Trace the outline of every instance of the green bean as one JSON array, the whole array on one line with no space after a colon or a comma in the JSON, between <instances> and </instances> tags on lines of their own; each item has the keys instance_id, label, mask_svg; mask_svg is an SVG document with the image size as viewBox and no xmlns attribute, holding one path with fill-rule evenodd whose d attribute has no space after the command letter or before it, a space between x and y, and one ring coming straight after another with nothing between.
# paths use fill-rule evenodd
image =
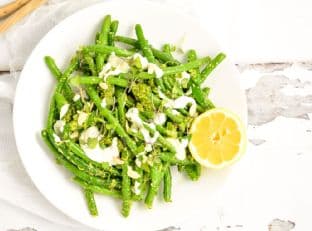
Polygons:
<instances>
[{"instance_id":1,"label":"green bean","mask_svg":"<svg viewBox=\"0 0 312 231\"><path fill-rule=\"evenodd\" d=\"M171 54L171 48L170 44L164 44L162 48L162 50L163 52Z\"/></svg>"},{"instance_id":2,"label":"green bean","mask_svg":"<svg viewBox=\"0 0 312 231\"><path fill-rule=\"evenodd\" d=\"M174 146L161 135L159 135L157 141L167 149L171 152L176 153L176 150ZM155 132L155 131L146 124L144 124L144 126L153 136Z\"/></svg>"},{"instance_id":3,"label":"green bean","mask_svg":"<svg viewBox=\"0 0 312 231\"><path fill-rule=\"evenodd\" d=\"M61 155L66 158L66 160L76 166L79 170L84 172L90 175L91 176L98 176L104 179L106 179L108 175L112 174L113 175L119 175L119 172L114 169L114 171L108 171L104 172L104 171L94 166L94 162L87 161L89 160L87 159L81 159L77 156L68 151L67 150L64 145L64 144L57 145L54 140L53 136L48 131L48 137L50 141L50 142L58 152ZM106 169L104 170L108 170L110 169ZM100 163L95 162L98 164Z\"/></svg>"},{"instance_id":4,"label":"green bean","mask_svg":"<svg viewBox=\"0 0 312 231\"><path fill-rule=\"evenodd\" d=\"M75 76L71 78L70 77L69 83L75 86L84 85L91 85L98 84L104 81L103 80L103 79L99 77L95 76Z\"/></svg>"},{"instance_id":5,"label":"green bean","mask_svg":"<svg viewBox=\"0 0 312 231\"><path fill-rule=\"evenodd\" d=\"M154 57L151 49L149 45L147 40L145 38L143 32L142 26L140 24L136 24L135 27L135 29L138 41L139 44L144 56L146 57L149 62L153 63L155 62L155 58Z\"/></svg>"},{"instance_id":6,"label":"green bean","mask_svg":"<svg viewBox=\"0 0 312 231\"><path fill-rule=\"evenodd\" d=\"M60 112L61 110L61 109L64 105L68 104L67 100L65 98L61 93L56 92L54 96L54 97L56 104L57 107Z\"/></svg>"},{"instance_id":7,"label":"green bean","mask_svg":"<svg viewBox=\"0 0 312 231\"><path fill-rule=\"evenodd\" d=\"M61 71L60 71L55 62L53 58L49 56L45 56L45 58L44 59L46 64L53 75L56 79L60 79L62 75Z\"/></svg>"},{"instance_id":8,"label":"green bean","mask_svg":"<svg viewBox=\"0 0 312 231\"><path fill-rule=\"evenodd\" d=\"M156 125L156 129L161 135L169 137L176 137L176 132L174 132L165 128L164 127L160 125Z\"/></svg>"},{"instance_id":9,"label":"green bean","mask_svg":"<svg viewBox=\"0 0 312 231\"><path fill-rule=\"evenodd\" d=\"M87 56L86 54L84 58L89 67L90 73L91 71L91 74L95 76L97 73L95 64L93 59L92 56L88 55Z\"/></svg>"},{"instance_id":10,"label":"green bean","mask_svg":"<svg viewBox=\"0 0 312 231\"><path fill-rule=\"evenodd\" d=\"M171 191L172 183L172 179L170 167L169 165L165 170L164 176L164 180L163 195L164 201L169 202L173 201L171 199Z\"/></svg>"},{"instance_id":11,"label":"green bean","mask_svg":"<svg viewBox=\"0 0 312 231\"><path fill-rule=\"evenodd\" d=\"M164 62L170 62L178 64L180 62L176 60L172 57L172 56L165 52L163 52L159 50L152 47L151 48L152 52L155 58L156 58ZM115 41L121 42L135 47L136 48L140 48L139 42L135 39L123 36L115 36Z\"/></svg>"},{"instance_id":12,"label":"green bean","mask_svg":"<svg viewBox=\"0 0 312 231\"><path fill-rule=\"evenodd\" d=\"M119 191L112 189L107 188L103 186L101 186L94 184L91 182L86 181L83 179L77 176L78 177L74 177L73 180L75 182L85 189L87 189L95 193L98 193L104 195L110 196L121 199L121 195L120 191Z\"/></svg>"},{"instance_id":13,"label":"green bean","mask_svg":"<svg viewBox=\"0 0 312 231\"><path fill-rule=\"evenodd\" d=\"M61 93L63 89L64 85L66 85L67 80L70 75L78 68L78 62L79 64L78 57L76 56L74 56L71 60L69 65L65 70L58 83L55 90L55 93Z\"/></svg>"},{"instance_id":14,"label":"green bean","mask_svg":"<svg viewBox=\"0 0 312 231\"><path fill-rule=\"evenodd\" d=\"M110 166L109 165L109 164L105 162L101 163L94 161L88 157L85 153L80 147L79 145L71 141L67 141L66 144L66 145L71 152L72 152L80 158L88 163L89 163L97 167L102 170L110 172L111 174L116 176L120 175L118 171Z\"/></svg>"},{"instance_id":15,"label":"green bean","mask_svg":"<svg viewBox=\"0 0 312 231\"><path fill-rule=\"evenodd\" d=\"M114 21L112 21L110 27L110 32L108 34L108 45L114 46L114 37L118 29L119 22L116 20Z\"/></svg>"},{"instance_id":16,"label":"green bean","mask_svg":"<svg viewBox=\"0 0 312 231\"><path fill-rule=\"evenodd\" d=\"M133 55L134 53L134 52L120 48L106 45L89 45L91 46L86 46L82 48L84 52L93 52L97 54L110 54L113 52L115 52L116 55L119 56L127 57Z\"/></svg>"},{"instance_id":17,"label":"green bean","mask_svg":"<svg viewBox=\"0 0 312 231\"><path fill-rule=\"evenodd\" d=\"M98 216L98 212L96 204L94 197L94 192L89 189L84 189L85 198L86 200L89 211L92 216Z\"/></svg>"},{"instance_id":18,"label":"green bean","mask_svg":"<svg viewBox=\"0 0 312 231\"><path fill-rule=\"evenodd\" d=\"M108 181L100 178L99 177L91 176L84 172L79 170L76 166L69 162L66 158L62 156L51 142L52 142L52 139L49 139L48 131L44 130L41 134L43 139L54 155L59 163L60 163L73 174L78 177L84 180L96 185L103 186L108 185Z\"/></svg>"},{"instance_id":19,"label":"green bean","mask_svg":"<svg viewBox=\"0 0 312 231\"><path fill-rule=\"evenodd\" d=\"M98 109L101 115L114 127L117 134L125 143L129 148L133 155L137 153L137 148L135 143L129 136L123 128L118 121L108 109L101 106L101 100L96 92L93 87L89 86L87 86L86 89L89 96L93 102L94 102Z\"/></svg>"},{"instance_id":20,"label":"green bean","mask_svg":"<svg viewBox=\"0 0 312 231\"><path fill-rule=\"evenodd\" d=\"M65 149L64 147L59 150L61 150L60 153L70 162L76 166L77 166L78 169L87 173L92 176L98 176L102 178L105 178L111 174L109 171L105 172L102 170L96 167L91 163L86 162L82 159L70 152ZM51 141L51 138L50 139Z\"/></svg>"},{"instance_id":21,"label":"green bean","mask_svg":"<svg viewBox=\"0 0 312 231\"><path fill-rule=\"evenodd\" d=\"M211 60L203 70L201 73L199 82L196 83L199 84L203 83L212 71L226 58L226 55L223 53L219 53L216 57Z\"/></svg>"},{"instance_id":22,"label":"green bean","mask_svg":"<svg viewBox=\"0 0 312 231\"><path fill-rule=\"evenodd\" d=\"M201 66L209 62L210 61L210 57L203 57L205 58L197 59L197 60L182 64L181 64L177 66L167 67L163 69L164 75L168 75L173 74L180 73L184 71L188 71L188 70L196 68Z\"/></svg>"},{"instance_id":23,"label":"green bean","mask_svg":"<svg viewBox=\"0 0 312 231\"><path fill-rule=\"evenodd\" d=\"M160 158L162 161L170 163L170 165L180 165L184 166L192 164L194 162L189 161L188 159L180 160L175 157L174 153L168 152L163 152L162 154L161 152Z\"/></svg>"},{"instance_id":24,"label":"green bean","mask_svg":"<svg viewBox=\"0 0 312 231\"><path fill-rule=\"evenodd\" d=\"M125 128L126 126L125 107L126 103L126 95L123 89L119 88L117 89L116 90L117 104L118 116L120 124Z\"/></svg>"},{"instance_id":25,"label":"green bean","mask_svg":"<svg viewBox=\"0 0 312 231\"><path fill-rule=\"evenodd\" d=\"M185 118L180 114L174 114L171 109L167 109L163 112L165 112L166 116L172 120L174 122L179 124L180 123L184 122Z\"/></svg>"},{"instance_id":26,"label":"green bean","mask_svg":"<svg viewBox=\"0 0 312 231\"><path fill-rule=\"evenodd\" d=\"M144 80L153 79L155 78L155 74L149 74L146 72L141 72L139 73L134 75L135 80L136 79L140 79Z\"/></svg>"},{"instance_id":27,"label":"green bean","mask_svg":"<svg viewBox=\"0 0 312 231\"><path fill-rule=\"evenodd\" d=\"M162 178L163 180L164 174L164 168L165 170L167 166L168 165L164 166L160 163L154 163L152 167L151 168L151 181L149 189L147 195L145 199L145 203L148 208L152 208L153 203L154 199L158 192L160 185Z\"/></svg>"},{"instance_id":28,"label":"green bean","mask_svg":"<svg viewBox=\"0 0 312 231\"><path fill-rule=\"evenodd\" d=\"M75 86L82 85L95 85L100 83L103 82L103 79L99 77L95 76L74 76L76 77L72 77L69 81L72 85L77 85ZM125 88L128 87L129 84L127 79L122 78L118 77L113 77L111 76L106 78L106 83L114 85Z\"/></svg>"},{"instance_id":29,"label":"green bean","mask_svg":"<svg viewBox=\"0 0 312 231\"><path fill-rule=\"evenodd\" d=\"M204 110L207 110L215 107L213 103L209 100L207 96L202 90L199 86L194 84L193 86L192 84L192 95L195 100L199 105L203 107Z\"/></svg>"},{"instance_id":30,"label":"green bean","mask_svg":"<svg viewBox=\"0 0 312 231\"><path fill-rule=\"evenodd\" d=\"M122 165L122 186L121 190L123 203L122 204L122 214L124 217L128 217L130 212L131 206L131 181L128 175L128 160L129 156L127 150L126 150L122 152L122 159L124 162Z\"/></svg>"},{"instance_id":31,"label":"green bean","mask_svg":"<svg viewBox=\"0 0 312 231\"><path fill-rule=\"evenodd\" d=\"M110 29L111 21L111 17L112 16L109 15L105 16L102 24L101 31L96 42L96 44L103 45L107 45L108 43L108 36ZM104 63L105 57L108 54L103 54L101 53L96 55L96 69L98 73L101 71Z\"/></svg>"},{"instance_id":32,"label":"green bean","mask_svg":"<svg viewBox=\"0 0 312 231\"><path fill-rule=\"evenodd\" d=\"M116 40L114 41L120 42L133 46L137 48L139 48L140 45L139 44L137 40L129 37L121 36L116 35L114 39Z\"/></svg>"},{"instance_id":33,"label":"green bean","mask_svg":"<svg viewBox=\"0 0 312 231\"><path fill-rule=\"evenodd\" d=\"M49 109L48 113L46 126L47 130L51 132L52 130L53 132L53 126L55 119L56 109L56 105L55 98L54 95L50 101Z\"/></svg>"},{"instance_id":34,"label":"green bean","mask_svg":"<svg viewBox=\"0 0 312 231\"><path fill-rule=\"evenodd\" d=\"M187 60L188 62L195 61L197 58L197 54L195 50L194 49L190 49L187 53L186 56L187 54Z\"/></svg>"},{"instance_id":35,"label":"green bean","mask_svg":"<svg viewBox=\"0 0 312 231\"><path fill-rule=\"evenodd\" d=\"M151 48L152 50L153 55L158 59L164 62L169 63L176 64L174 65L181 63L175 59L174 58L172 55L166 52L163 52L157 49L153 48Z\"/></svg>"},{"instance_id":36,"label":"green bean","mask_svg":"<svg viewBox=\"0 0 312 231\"><path fill-rule=\"evenodd\" d=\"M45 62L53 76L58 80L61 78L62 74L58 67L57 66L53 58L49 56L45 56ZM67 100L70 101L72 100L74 94L73 94L72 90L68 84L66 82L64 85L64 95Z\"/></svg>"},{"instance_id":37,"label":"green bean","mask_svg":"<svg viewBox=\"0 0 312 231\"><path fill-rule=\"evenodd\" d=\"M103 21L101 29L101 33L103 36L99 42L99 44L101 44L106 45L108 41L108 34L110 30L111 22L111 17L110 15L106 15L103 20Z\"/></svg>"}]
</instances>

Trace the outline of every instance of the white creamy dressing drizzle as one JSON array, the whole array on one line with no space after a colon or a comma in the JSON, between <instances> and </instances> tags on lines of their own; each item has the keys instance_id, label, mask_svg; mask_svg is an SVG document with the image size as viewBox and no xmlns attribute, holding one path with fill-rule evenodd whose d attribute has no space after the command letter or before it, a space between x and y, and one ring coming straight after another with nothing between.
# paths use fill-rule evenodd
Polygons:
<instances>
[{"instance_id":1,"label":"white creamy dressing drizzle","mask_svg":"<svg viewBox=\"0 0 312 231\"><path fill-rule=\"evenodd\" d=\"M173 99L169 99L164 93L163 94L159 88L158 91L159 97L165 100L165 104L164 106L168 108L179 109L185 108L188 104L191 104L191 106L189 110L190 115L193 116L196 114L196 106L197 106L196 102L192 97L186 96L181 96L174 100Z\"/></svg>"},{"instance_id":2,"label":"white creamy dressing drizzle","mask_svg":"<svg viewBox=\"0 0 312 231\"><path fill-rule=\"evenodd\" d=\"M157 114L156 112L153 122L157 125L162 125L166 122L166 118L167 119L165 114L163 113L158 112Z\"/></svg>"},{"instance_id":3,"label":"white creamy dressing drizzle","mask_svg":"<svg viewBox=\"0 0 312 231\"><path fill-rule=\"evenodd\" d=\"M118 145L118 141L117 137L114 137L112 141L112 142L111 146L108 147L103 149L98 145L93 149L88 148L88 146L86 145L81 145L87 156L91 159L98 162L108 162L110 166L111 165L120 164L124 163L120 160Z\"/></svg>"},{"instance_id":4,"label":"white creamy dressing drizzle","mask_svg":"<svg viewBox=\"0 0 312 231\"><path fill-rule=\"evenodd\" d=\"M179 160L184 160L186 157L186 150L185 150L188 144L188 140L187 139L183 139L180 141L177 139L171 138L167 138L167 142L168 141L175 147L176 151L176 158Z\"/></svg>"},{"instance_id":5,"label":"white creamy dressing drizzle","mask_svg":"<svg viewBox=\"0 0 312 231\"><path fill-rule=\"evenodd\" d=\"M159 136L159 132L158 134L157 130L154 134L154 136L151 136L149 132L145 127L144 129L144 123L139 116L139 112L137 108L130 108L127 112L126 114L126 118L131 122L132 122L132 128L136 130L139 130L142 134L146 143L151 145L155 143L157 140ZM150 125L151 124L147 125L150 126ZM154 126L155 128L155 125Z\"/></svg>"}]
</instances>

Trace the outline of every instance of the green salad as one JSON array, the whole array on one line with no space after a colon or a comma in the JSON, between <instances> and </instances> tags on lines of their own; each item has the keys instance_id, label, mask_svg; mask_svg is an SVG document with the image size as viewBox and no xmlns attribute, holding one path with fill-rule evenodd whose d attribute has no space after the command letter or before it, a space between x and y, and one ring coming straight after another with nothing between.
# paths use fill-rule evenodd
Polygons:
<instances>
[{"instance_id":1,"label":"green salad","mask_svg":"<svg viewBox=\"0 0 312 231\"><path fill-rule=\"evenodd\" d=\"M187 51L185 57L186 61L179 61L174 57L175 47L169 44L164 44L161 50L155 48L147 41L139 24L135 25L136 39L117 35L118 21L112 21L109 14L104 19L100 32L96 34L95 43L80 47L74 55L66 69L62 72L51 57L46 56L44 60L57 82L50 104L47 120L46 127L42 132L42 137L56 159L57 163L63 166L72 173L74 182L78 184L84 191L86 201L91 215L98 215L94 194L102 194L122 200L121 213L125 218L129 215L132 203L136 201L142 201L148 208L152 208L153 202L161 189L164 202L171 202L171 191L172 183L171 168L176 166L179 172L192 180L197 180L201 173L201 167L193 158L188 149L188 144L190 137L189 130L193 120L200 114L214 107L213 103L208 98L209 88L203 88L202 84L215 67L224 59L225 55L221 53L213 58L207 57L198 58L194 49Z\"/></svg>"}]
</instances>

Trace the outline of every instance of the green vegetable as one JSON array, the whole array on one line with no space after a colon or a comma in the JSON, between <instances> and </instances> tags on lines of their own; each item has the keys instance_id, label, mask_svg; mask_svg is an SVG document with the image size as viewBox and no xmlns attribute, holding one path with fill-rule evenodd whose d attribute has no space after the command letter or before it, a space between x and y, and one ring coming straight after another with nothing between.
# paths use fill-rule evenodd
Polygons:
<instances>
[{"instance_id":1,"label":"green vegetable","mask_svg":"<svg viewBox=\"0 0 312 231\"><path fill-rule=\"evenodd\" d=\"M140 48L145 56L149 62L155 62L155 58L154 57L151 49L149 45L147 40L145 39L142 28L140 24L137 24L135 27L136 34L138 39L138 41Z\"/></svg>"},{"instance_id":2,"label":"green vegetable","mask_svg":"<svg viewBox=\"0 0 312 231\"><path fill-rule=\"evenodd\" d=\"M106 15L104 19L102 25L101 30L99 34L97 41L96 39L96 44L103 45L107 45L108 43L108 35L110 31L111 21L111 17L110 15ZM101 54L101 53L96 55L96 69L98 73L101 71L103 66L106 55L107 54ZM94 75L96 74L91 73Z\"/></svg>"},{"instance_id":3,"label":"green vegetable","mask_svg":"<svg viewBox=\"0 0 312 231\"><path fill-rule=\"evenodd\" d=\"M133 203L139 201L146 204L151 209L160 189L164 202L172 202L172 183L171 166L177 166L178 170L191 180L197 180L201 174L201 167L193 158L189 150L185 148L186 157L182 160L176 158L176 152L180 151L180 147L174 145L174 138L178 141L189 139L191 126L194 116L190 116L191 105L178 106L179 97L191 97L196 101L195 116L215 107L208 97L210 89L201 87L202 82L225 57L222 52L212 59L208 57L197 57L196 51L192 49L188 51L183 62L178 62L174 56L175 47L169 44L164 44L161 50L155 48L146 40L141 24L136 24L135 31L137 39L116 35L120 23L116 20L112 20L111 15L106 15L103 20L100 31L96 33L95 44L87 44L77 50L69 64L64 70L60 70L52 57L48 56L43 58L51 73L57 81L49 106L46 125L41 134L44 142L60 165L66 168L73 176L73 181L84 190L84 195L91 216L98 216L98 211L93 194L101 194L112 197L122 201L121 213L124 217L128 217ZM100 157L101 151L108 162L94 161L94 153ZM64 105L68 106L67 113L60 118L60 114L64 112ZM120 47L120 42L127 46ZM117 57L110 55L114 52Z\"/></svg>"},{"instance_id":4,"label":"green vegetable","mask_svg":"<svg viewBox=\"0 0 312 231\"><path fill-rule=\"evenodd\" d=\"M124 162L122 165L122 190L121 188L123 202L122 207L122 215L126 217L128 217L130 212L131 204L131 181L128 175L128 161L129 155L127 151L125 150L122 154L122 159Z\"/></svg>"},{"instance_id":5,"label":"green vegetable","mask_svg":"<svg viewBox=\"0 0 312 231\"><path fill-rule=\"evenodd\" d=\"M96 204L94 197L94 192L89 189L85 189L84 192L85 196L89 211L92 216L98 216L98 212Z\"/></svg>"},{"instance_id":6,"label":"green vegetable","mask_svg":"<svg viewBox=\"0 0 312 231\"><path fill-rule=\"evenodd\" d=\"M163 193L163 197L166 202L171 202L171 195L172 179L170 167L167 167L167 168L164 173L164 182Z\"/></svg>"},{"instance_id":7,"label":"green vegetable","mask_svg":"<svg viewBox=\"0 0 312 231\"><path fill-rule=\"evenodd\" d=\"M199 84L203 83L211 72L225 59L226 55L223 53L219 53L215 58L210 61L206 67L205 67L201 73L199 82L196 83Z\"/></svg>"},{"instance_id":8,"label":"green vegetable","mask_svg":"<svg viewBox=\"0 0 312 231\"><path fill-rule=\"evenodd\" d=\"M107 55L112 53L113 51L118 56L127 57L133 55L134 53L135 52L131 51L116 47L112 46L104 45L100 45L100 44L98 45L94 45L86 46L82 48L83 52L90 53L102 54L106 54Z\"/></svg>"}]
</instances>

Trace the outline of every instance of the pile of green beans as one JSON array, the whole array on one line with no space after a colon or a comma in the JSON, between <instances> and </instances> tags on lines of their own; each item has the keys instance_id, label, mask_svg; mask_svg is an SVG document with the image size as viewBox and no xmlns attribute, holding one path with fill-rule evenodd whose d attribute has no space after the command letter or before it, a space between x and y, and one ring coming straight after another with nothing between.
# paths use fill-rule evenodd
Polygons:
<instances>
[{"instance_id":1,"label":"pile of green beans","mask_svg":"<svg viewBox=\"0 0 312 231\"><path fill-rule=\"evenodd\" d=\"M73 181L83 189L89 211L92 216L97 216L98 212L94 194L101 194L122 200L121 215L128 217L133 201L143 201L148 208L152 208L154 200L163 184L163 198L165 202L171 202L172 180L171 170L175 165L180 172L184 172L191 180L197 180L200 176L201 167L193 158L187 147L184 148L185 154L184 159L178 158L177 147L170 140L189 140L190 136L188 132L192 122L197 115L214 107L213 103L208 99L209 89L202 86L205 80L225 57L223 53L218 54L213 58L208 57L198 58L195 50L189 50L186 54L186 60L185 64L175 58L171 44L165 44L161 50L152 46L146 38L140 24L135 25L136 39L117 35L119 22L108 15L104 17L100 31L96 34L95 43L81 47L73 56L66 70L60 70L52 57L46 55L44 59L47 66L57 81L50 103L46 126L41 133L42 138L58 163L65 167L73 176ZM92 149L98 146L103 149L112 147L115 138L117 138L118 158L119 163L99 162L89 157L84 148ZM128 62L129 67L126 72L113 72L104 77L106 68L110 68L112 55ZM193 105L189 103L183 107L169 106L180 97L187 97L195 102L195 112L191 113ZM128 113L132 108L137 109L141 123L140 127L129 119ZM87 137L87 143L83 143L82 136L91 127L99 131L100 135L95 138ZM148 63L147 67L143 67L143 60L134 60L134 54L140 54ZM161 72L161 76L157 76L157 72L149 69L151 65L156 65ZM165 121L155 123L158 113L165 117ZM126 44L129 48L120 48L119 43ZM156 138L153 142L147 140L146 136ZM87 116L81 123L80 118L81 114ZM132 171L136 173L136 178L128 173ZM61 128L56 124L63 124Z\"/></svg>"}]
</instances>

